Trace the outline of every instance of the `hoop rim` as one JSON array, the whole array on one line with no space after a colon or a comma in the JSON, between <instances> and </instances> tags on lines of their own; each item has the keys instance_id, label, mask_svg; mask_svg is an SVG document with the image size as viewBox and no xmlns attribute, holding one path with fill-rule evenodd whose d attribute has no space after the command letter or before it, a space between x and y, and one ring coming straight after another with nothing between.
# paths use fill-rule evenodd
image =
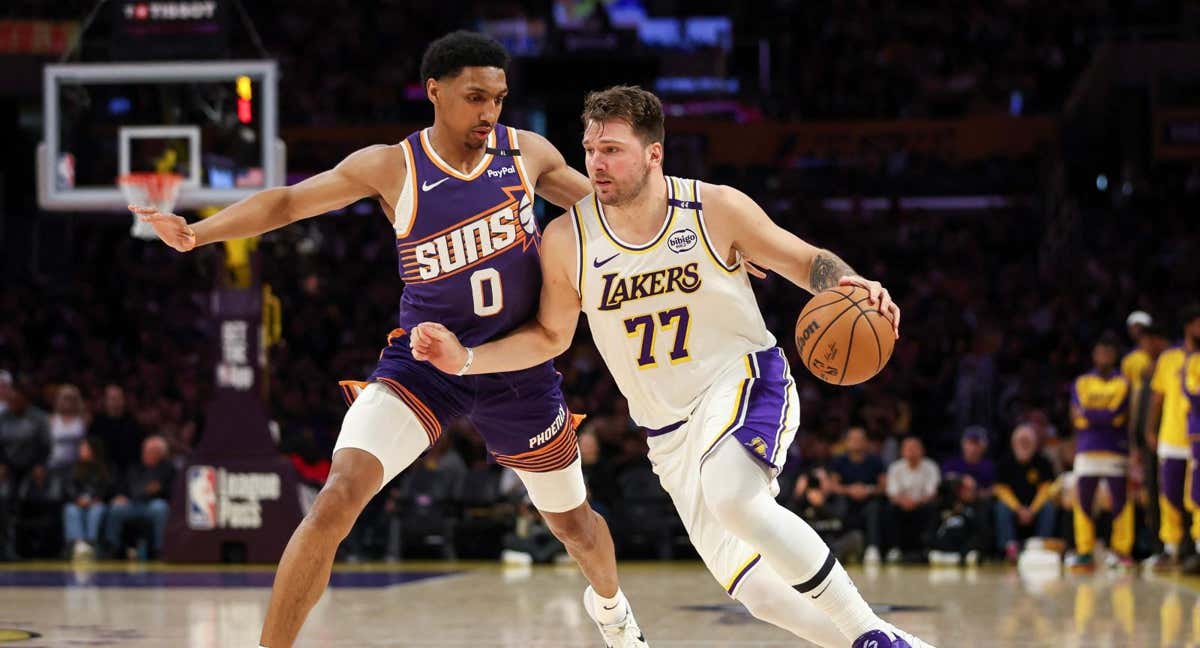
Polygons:
<instances>
[{"instance_id":1,"label":"hoop rim","mask_svg":"<svg viewBox=\"0 0 1200 648\"><path fill-rule=\"evenodd\" d=\"M122 175L117 178L118 185L126 200L133 202L148 200L160 209L169 210L173 209L181 192L184 176L171 172L137 172Z\"/></svg>"}]
</instances>

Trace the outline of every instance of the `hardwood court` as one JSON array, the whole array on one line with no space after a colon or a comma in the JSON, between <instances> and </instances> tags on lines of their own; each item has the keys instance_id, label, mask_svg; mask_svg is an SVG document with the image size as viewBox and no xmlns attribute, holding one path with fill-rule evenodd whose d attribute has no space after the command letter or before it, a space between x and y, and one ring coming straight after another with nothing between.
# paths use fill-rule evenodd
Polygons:
<instances>
[{"instance_id":1,"label":"hardwood court","mask_svg":"<svg viewBox=\"0 0 1200 648\"><path fill-rule=\"evenodd\" d=\"M1176 647L1200 645L1200 599L1190 583L1133 576L1099 575L1026 580L1007 567L968 569L883 568L851 571L871 602L893 607L884 616L942 647ZM337 568L331 588L310 617L299 645L307 648L382 646L406 647L599 648L599 637L579 602L585 583L573 567L510 570L495 565L429 563L401 565L356 565ZM164 565L99 564L87 569L47 563L0 565L0 644L18 647L97 646L194 648L255 646L273 572L268 568L221 569ZM624 582L651 645L657 648L775 648L807 645L753 619L728 598L697 563L622 565ZM32 639L18 630L42 635Z\"/></svg>"}]
</instances>

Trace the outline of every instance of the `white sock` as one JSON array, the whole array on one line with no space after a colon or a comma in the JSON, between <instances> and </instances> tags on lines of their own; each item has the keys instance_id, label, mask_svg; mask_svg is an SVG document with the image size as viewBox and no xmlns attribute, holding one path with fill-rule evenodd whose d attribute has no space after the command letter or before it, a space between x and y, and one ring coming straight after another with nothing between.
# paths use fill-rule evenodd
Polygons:
<instances>
[{"instance_id":1,"label":"white sock","mask_svg":"<svg viewBox=\"0 0 1200 648\"><path fill-rule=\"evenodd\" d=\"M819 582L810 581L795 587L804 597L828 615L830 619L843 635L853 641L863 634L873 629L890 630L890 626L877 616L863 598L841 564L834 560L827 576Z\"/></svg>"},{"instance_id":2,"label":"white sock","mask_svg":"<svg viewBox=\"0 0 1200 648\"><path fill-rule=\"evenodd\" d=\"M745 578L738 589L736 599L743 604L754 617L788 631L797 636L825 648L844 648L847 644L846 638L826 613L814 605L812 601L791 587L765 562L761 562Z\"/></svg>"},{"instance_id":3,"label":"white sock","mask_svg":"<svg viewBox=\"0 0 1200 648\"><path fill-rule=\"evenodd\" d=\"M805 521L776 502L769 494L769 475L738 443L722 443L706 460L701 470L701 480L705 503L728 530L761 553L765 561L789 583L798 583L796 590L826 614L848 640L853 641L868 630L888 628L887 624L877 617L863 599L842 567L833 557L829 548Z\"/></svg>"},{"instance_id":4,"label":"white sock","mask_svg":"<svg viewBox=\"0 0 1200 648\"><path fill-rule=\"evenodd\" d=\"M594 598L596 605L594 612L596 616L596 620L603 625L611 625L623 621L627 613L628 607L628 603L623 592L619 589L613 597L607 598L600 595L593 589Z\"/></svg>"}]
</instances>

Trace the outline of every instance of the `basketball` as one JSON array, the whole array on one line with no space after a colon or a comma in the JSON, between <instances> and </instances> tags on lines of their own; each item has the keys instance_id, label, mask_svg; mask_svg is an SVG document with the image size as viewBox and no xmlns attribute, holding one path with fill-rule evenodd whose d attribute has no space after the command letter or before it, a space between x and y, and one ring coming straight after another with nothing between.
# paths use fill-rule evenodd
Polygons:
<instances>
[{"instance_id":1,"label":"basketball","mask_svg":"<svg viewBox=\"0 0 1200 648\"><path fill-rule=\"evenodd\" d=\"M839 385L855 385L870 379L880 372L891 357L895 340L890 319L868 303L868 290L857 286L838 286L815 295L802 310L795 329L795 341L800 360L815 376L829 383Z\"/></svg>"}]
</instances>

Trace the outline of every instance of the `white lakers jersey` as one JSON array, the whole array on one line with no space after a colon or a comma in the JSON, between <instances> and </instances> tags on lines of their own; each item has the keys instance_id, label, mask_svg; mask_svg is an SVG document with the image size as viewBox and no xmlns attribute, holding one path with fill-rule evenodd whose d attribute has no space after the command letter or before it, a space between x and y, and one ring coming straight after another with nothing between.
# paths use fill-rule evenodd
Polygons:
<instances>
[{"instance_id":1,"label":"white lakers jersey","mask_svg":"<svg viewBox=\"0 0 1200 648\"><path fill-rule=\"evenodd\" d=\"M715 253L707 236L698 181L667 176L669 198L660 231L648 244L632 245L620 240L605 220L603 207L592 194L571 208L577 239L577 287L593 339L628 403L631 417L641 426L656 429L686 420L721 370L750 353L775 346L775 339L766 327L740 258L730 267Z\"/></svg>"}]
</instances>

